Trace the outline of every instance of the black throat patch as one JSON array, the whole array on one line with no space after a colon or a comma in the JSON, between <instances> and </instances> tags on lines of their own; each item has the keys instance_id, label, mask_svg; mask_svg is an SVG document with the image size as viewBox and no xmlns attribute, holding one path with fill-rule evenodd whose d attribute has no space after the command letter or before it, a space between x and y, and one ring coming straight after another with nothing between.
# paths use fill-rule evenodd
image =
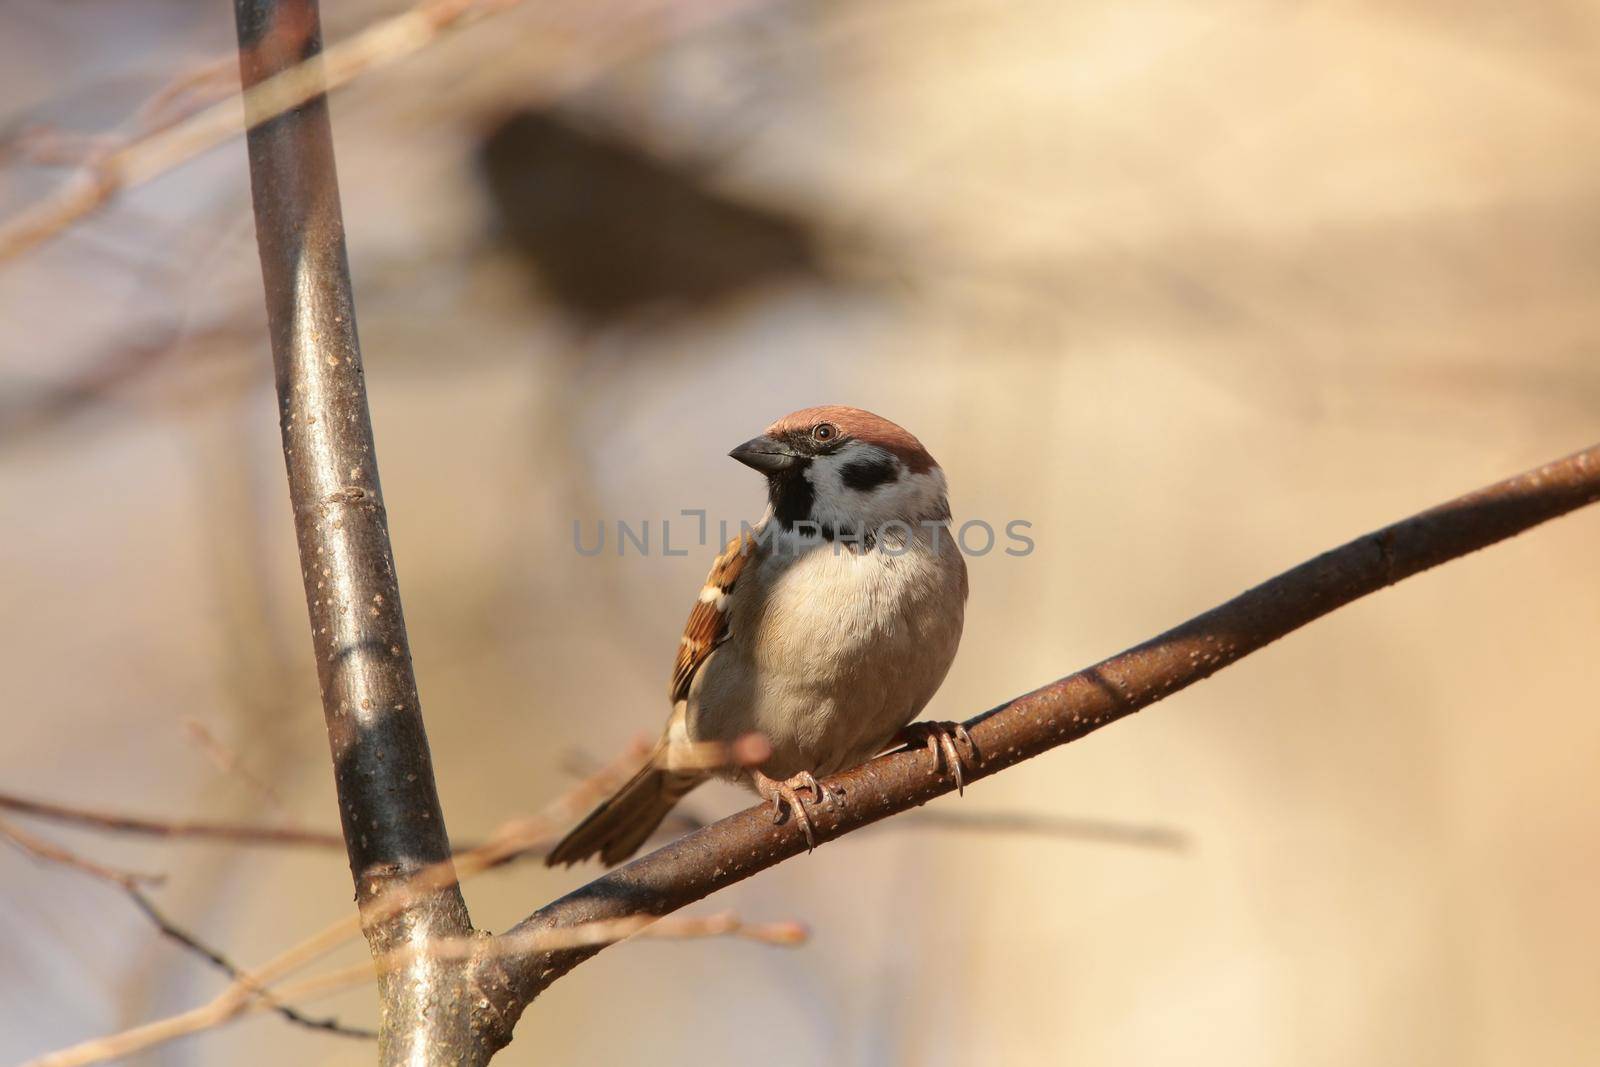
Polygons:
<instances>
[{"instance_id":1,"label":"black throat patch","mask_svg":"<svg viewBox=\"0 0 1600 1067\"><path fill-rule=\"evenodd\" d=\"M807 458L768 477L769 501L773 509L775 519L784 531L792 531L796 523L810 521L815 498L814 488L805 475L811 463Z\"/></svg>"}]
</instances>

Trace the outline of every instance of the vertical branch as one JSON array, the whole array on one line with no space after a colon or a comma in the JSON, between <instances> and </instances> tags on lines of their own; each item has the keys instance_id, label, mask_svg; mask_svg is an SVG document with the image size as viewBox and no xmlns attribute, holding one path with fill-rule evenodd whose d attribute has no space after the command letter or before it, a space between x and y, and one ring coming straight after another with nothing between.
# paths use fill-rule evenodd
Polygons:
<instances>
[{"instance_id":1,"label":"vertical branch","mask_svg":"<svg viewBox=\"0 0 1600 1067\"><path fill-rule=\"evenodd\" d=\"M468 913L453 879L408 894L405 907L368 911L374 898L424 867L449 862L450 849L434 781L403 617L379 479L354 315L326 96L320 94L299 107L253 126L248 135L250 173L289 485L345 842L370 947L376 956L412 948L380 976L382 1063L479 1063L488 1055L473 1042L467 963L413 950L425 940L471 935ZM317 0L235 0L242 76L247 88L322 51Z\"/></svg>"}]
</instances>

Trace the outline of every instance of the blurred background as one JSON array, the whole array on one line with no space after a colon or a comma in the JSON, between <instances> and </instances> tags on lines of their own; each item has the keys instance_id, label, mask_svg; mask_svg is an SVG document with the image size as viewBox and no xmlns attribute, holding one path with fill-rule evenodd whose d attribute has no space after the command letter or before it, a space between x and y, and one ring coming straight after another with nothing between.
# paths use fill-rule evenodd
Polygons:
<instances>
[{"instance_id":1,"label":"blurred background","mask_svg":"<svg viewBox=\"0 0 1600 1067\"><path fill-rule=\"evenodd\" d=\"M761 483L724 454L783 412L822 401L867 406L913 429L948 470L957 519L1032 522L1033 554L975 558L964 648L929 715L960 719L1142 639L1348 537L1591 442L1600 434L1600 8L1585 1L1110 2L529 0L363 77L332 100L345 214L386 497L440 789L453 834L476 839L570 787L575 754L602 761L659 724L675 638L714 552L578 555L572 522L661 520L693 507L735 524L763 508ZM706 1064L1591 1064L1600 1061L1600 719L1595 715L1599 513L1590 510L1362 601L1154 709L933 806L1161 830L1155 842L882 825L734 887L696 909L810 923L812 943L791 952L731 940L621 945L582 967L531 1006L502 1062ZM114 811L337 827L283 475L242 141L144 184L0 271L0 790ZM229 5L188 0L8 0L0 14L0 217L11 217L73 177L73 163L152 124L151 103L184 78L225 90L234 33ZM10 1062L202 1003L225 981L157 933L114 888L0 848L0 1059ZM138 841L28 823L30 830L99 859L167 874L156 900L240 963L255 963L349 911L350 875L339 852ZM372 1046L258 1016L139 1056L139 1064L371 1063ZM468 884L474 921L496 931L593 874L520 864ZM402 8L391 1L325 0L330 42ZM368 989L312 1006L360 1026L376 1021ZM686 806L711 819L749 802L718 786Z\"/></svg>"}]
</instances>

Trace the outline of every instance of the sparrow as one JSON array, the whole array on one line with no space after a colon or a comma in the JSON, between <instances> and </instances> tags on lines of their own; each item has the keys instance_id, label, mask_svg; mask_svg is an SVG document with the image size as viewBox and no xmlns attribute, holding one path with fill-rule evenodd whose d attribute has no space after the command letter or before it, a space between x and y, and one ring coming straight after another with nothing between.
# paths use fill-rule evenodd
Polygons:
<instances>
[{"instance_id":1,"label":"sparrow","mask_svg":"<svg viewBox=\"0 0 1600 1067\"><path fill-rule=\"evenodd\" d=\"M730 540L713 565L685 626L670 680L671 716L645 767L575 827L547 856L547 865L572 864L596 855L606 864L620 863L638 850L677 803L694 788L715 775L742 781L771 804L774 823L791 814L814 848L811 806L845 802L819 779L857 765L899 744L925 744L961 787L963 758L980 758L964 728L954 723L912 723L942 684L960 643L968 585L965 561L951 533L946 475L916 437L892 422L865 410L832 405L796 410L728 454L766 477L769 505L761 521ZM754 733L766 739L759 766L707 766L702 754L707 744L730 746Z\"/></svg>"}]
</instances>

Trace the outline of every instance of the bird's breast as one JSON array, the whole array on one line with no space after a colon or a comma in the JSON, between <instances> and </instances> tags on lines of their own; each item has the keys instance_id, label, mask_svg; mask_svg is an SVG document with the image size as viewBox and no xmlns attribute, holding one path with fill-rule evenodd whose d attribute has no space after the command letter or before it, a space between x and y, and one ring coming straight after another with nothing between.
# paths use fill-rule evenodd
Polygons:
<instances>
[{"instance_id":1,"label":"bird's breast","mask_svg":"<svg viewBox=\"0 0 1600 1067\"><path fill-rule=\"evenodd\" d=\"M847 670L855 659L888 655L916 639L920 630L940 622L935 616L946 606L948 580L941 574L937 558L921 551L895 556L876 551L858 552L825 543L805 553L788 558L777 552L765 562L760 577L760 602L748 605L751 610L745 629L761 665L773 671Z\"/></svg>"},{"instance_id":2,"label":"bird's breast","mask_svg":"<svg viewBox=\"0 0 1600 1067\"><path fill-rule=\"evenodd\" d=\"M955 548L935 549L918 545L897 556L880 551L859 552L827 542L786 556L779 545L737 588L728 641L707 662L705 676L691 698L691 717L699 721L696 736L705 737L759 730L773 742L773 773L800 770L829 773L868 758L925 705L944 677L959 643L965 589L964 566Z\"/></svg>"}]
</instances>

